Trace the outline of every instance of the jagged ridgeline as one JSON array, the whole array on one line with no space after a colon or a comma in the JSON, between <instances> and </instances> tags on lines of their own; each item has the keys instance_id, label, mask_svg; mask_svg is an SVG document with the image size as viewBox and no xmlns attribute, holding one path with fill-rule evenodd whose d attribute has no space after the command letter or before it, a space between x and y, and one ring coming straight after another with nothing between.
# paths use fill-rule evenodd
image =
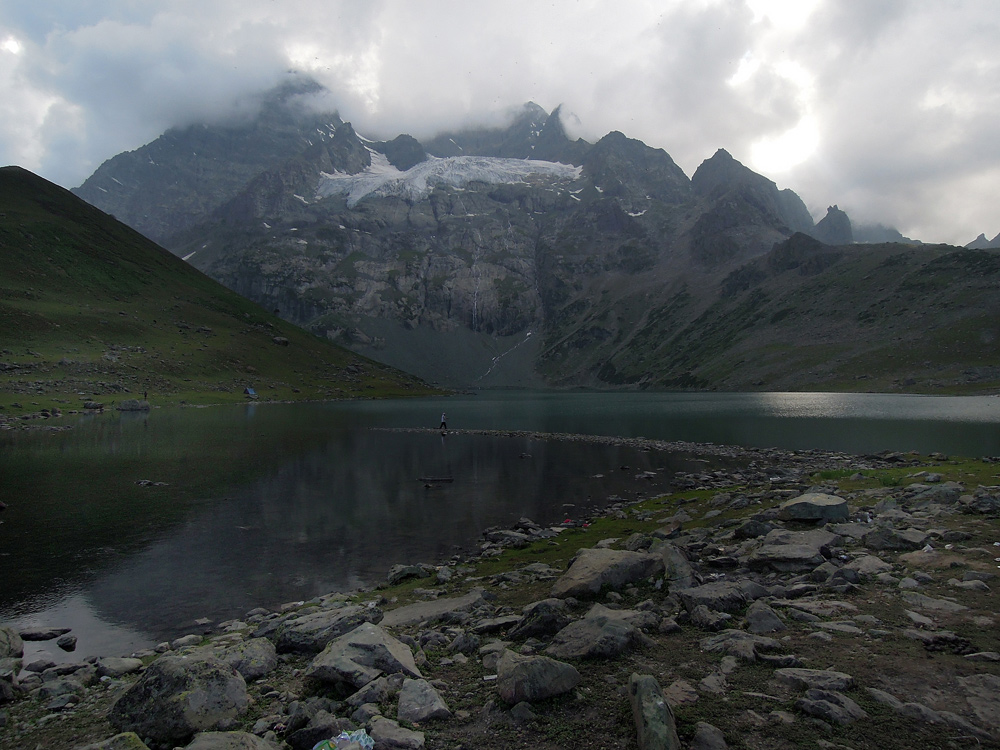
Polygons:
<instances>
[{"instance_id":1,"label":"jagged ridgeline","mask_svg":"<svg viewBox=\"0 0 1000 750\"><path fill-rule=\"evenodd\" d=\"M0 347L0 405L9 410L14 402L36 411L41 407L79 408L83 401L110 402L140 398L145 390L154 403L242 400L244 387L252 387L264 398L294 399L427 393L427 387L414 378L335 346L290 324L219 284L125 225L66 191L19 167L0 168Z\"/></svg>"},{"instance_id":2,"label":"jagged ridgeline","mask_svg":"<svg viewBox=\"0 0 1000 750\"><path fill-rule=\"evenodd\" d=\"M76 192L159 242L220 282L284 318L366 355L448 385L709 388L977 389L996 385L996 307L987 291L995 274L992 254L915 244L855 245L850 218L835 205L817 225L797 194L752 171L721 149L688 178L667 153L614 131L595 143L568 138L559 114L528 103L505 127L471 128L420 141L404 133L390 140L368 140L337 115L307 106L319 87L304 80L263 96L258 115L236 123L194 126L168 132L151 144L108 161ZM864 229L864 239L906 239L893 229Z\"/></svg>"}]
</instances>

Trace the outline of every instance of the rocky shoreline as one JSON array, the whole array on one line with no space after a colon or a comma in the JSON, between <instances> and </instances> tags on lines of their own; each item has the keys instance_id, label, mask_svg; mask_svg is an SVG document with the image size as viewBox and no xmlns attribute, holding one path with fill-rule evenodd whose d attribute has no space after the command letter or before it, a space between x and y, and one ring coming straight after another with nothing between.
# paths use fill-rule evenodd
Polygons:
<instances>
[{"instance_id":1,"label":"rocky shoreline","mask_svg":"<svg viewBox=\"0 0 1000 750\"><path fill-rule=\"evenodd\" d=\"M481 431L491 435L598 441L709 457L705 472L678 474L668 495L612 504L601 516L547 528L523 518L513 529L488 529L476 554L437 565L396 566L378 589L262 609L138 654L59 665L22 662L22 637L73 637L65 633L19 633L0 627L0 743L5 747L49 747L301 750L361 728L376 748L692 748L823 748L1000 747L1000 598L995 593L1000 553L1000 488L993 459L962 461L895 453L861 456L819 451L784 451L620 438Z\"/></svg>"}]
</instances>

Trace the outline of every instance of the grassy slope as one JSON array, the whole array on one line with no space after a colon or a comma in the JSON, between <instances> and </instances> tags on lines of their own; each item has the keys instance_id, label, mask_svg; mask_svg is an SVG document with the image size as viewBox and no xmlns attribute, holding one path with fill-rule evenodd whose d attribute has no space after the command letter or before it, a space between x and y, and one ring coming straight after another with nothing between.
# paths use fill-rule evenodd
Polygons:
<instances>
[{"instance_id":1,"label":"grassy slope","mask_svg":"<svg viewBox=\"0 0 1000 750\"><path fill-rule=\"evenodd\" d=\"M609 365L623 382L640 382L649 387L708 387L729 390L765 389L770 390L897 391L936 393L991 393L1000 391L1000 303L995 292L1000 281L1000 253L943 246L864 245L833 248L810 242L796 248L794 239L724 279L716 301L693 321L671 304L651 312L633 340L643 344L611 359Z\"/></svg>"},{"instance_id":2,"label":"grassy slope","mask_svg":"<svg viewBox=\"0 0 1000 750\"><path fill-rule=\"evenodd\" d=\"M138 397L146 390L154 403L222 403L244 400L243 387L254 387L262 399L296 400L347 397L383 397L429 393L430 389L415 378L340 349L285 322L225 288L119 222L58 187L21 168L0 168L0 405L8 415L53 406L72 409L86 400L109 402ZM287 346L274 341L275 337L287 339Z\"/></svg>"}]
</instances>

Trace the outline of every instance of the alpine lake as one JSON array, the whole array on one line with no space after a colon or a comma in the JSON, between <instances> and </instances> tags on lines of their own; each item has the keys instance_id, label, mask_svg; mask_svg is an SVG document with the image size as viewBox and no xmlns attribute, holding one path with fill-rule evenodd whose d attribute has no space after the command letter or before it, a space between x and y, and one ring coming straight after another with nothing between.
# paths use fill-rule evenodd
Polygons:
<instances>
[{"instance_id":1,"label":"alpine lake","mask_svg":"<svg viewBox=\"0 0 1000 750\"><path fill-rule=\"evenodd\" d=\"M38 656L60 661L129 653L262 607L378 584L395 563L438 563L476 547L485 528L511 525L524 516L546 526L583 517L614 502L660 494L676 471L701 471L707 463L696 451L643 450L630 446L481 432L490 431L599 435L803 450L816 449L861 454L888 451L938 452L971 457L1000 455L1000 398L814 393L611 393L490 391L430 399L226 406L202 408L154 408L150 413L106 413L60 418L71 429L10 431L0 434L0 500L8 505L0 517L0 622L17 626L71 627L79 642L74 654L64 654L52 642L26 643L26 661ZM449 417L447 434L437 429L442 411Z\"/></svg>"}]
</instances>

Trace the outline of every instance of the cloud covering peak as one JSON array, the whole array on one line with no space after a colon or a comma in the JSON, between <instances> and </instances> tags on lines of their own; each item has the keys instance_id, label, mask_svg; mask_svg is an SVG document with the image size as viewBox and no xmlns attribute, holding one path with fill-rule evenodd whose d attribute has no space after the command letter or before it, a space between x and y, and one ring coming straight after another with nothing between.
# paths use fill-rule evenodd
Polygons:
<instances>
[{"instance_id":1,"label":"cloud covering peak","mask_svg":"<svg viewBox=\"0 0 1000 750\"><path fill-rule=\"evenodd\" d=\"M331 92L323 103L371 137L390 139L403 131L421 139L469 124L498 124L512 108L531 100L548 109L563 104L562 120L572 136L594 141L613 129L666 150L689 175L720 146L753 169L799 192L816 215L836 202L856 220L895 224L909 237L957 243L1000 230L992 199L1000 188L1000 124L994 116L1000 102L1000 55L995 46L1000 6L978 0L942 4L901 2L844 3L833 0L714 0L618 3L436 0L429 2L306 0L278 3L271 0L166 0L157 4L115 0L53 0L43 3L9 3L0 8L0 156L68 187L82 182L104 159L152 140L171 126L244 117L259 103L259 94L299 71L317 79Z\"/></svg>"}]
</instances>

